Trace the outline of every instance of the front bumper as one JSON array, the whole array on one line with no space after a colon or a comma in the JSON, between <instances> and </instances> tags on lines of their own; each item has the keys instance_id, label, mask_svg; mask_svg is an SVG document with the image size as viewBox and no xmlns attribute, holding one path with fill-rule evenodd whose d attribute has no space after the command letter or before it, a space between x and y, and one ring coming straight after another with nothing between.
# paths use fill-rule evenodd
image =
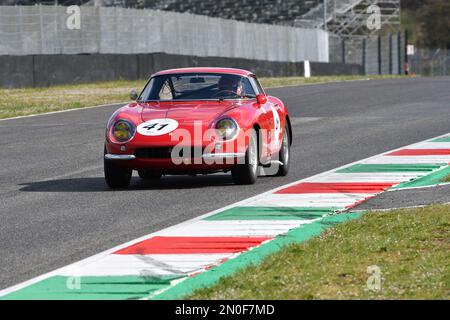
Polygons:
<instances>
[{"instance_id":1,"label":"front bumper","mask_svg":"<svg viewBox=\"0 0 450 320\"><path fill-rule=\"evenodd\" d=\"M240 158L245 157L245 153L207 153L202 155L203 160L217 160L232 159L236 159ZM131 154L111 154L109 153L104 155L105 160L122 160L126 161L133 160L137 159L135 155Z\"/></svg>"},{"instance_id":2,"label":"front bumper","mask_svg":"<svg viewBox=\"0 0 450 320\"><path fill-rule=\"evenodd\" d=\"M245 156L245 153L206 153L208 154L203 154L203 159L208 160L215 160L232 159L241 158Z\"/></svg>"},{"instance_id":3,"label":"front bumper","mask_svg":"<svg viewBox=\"0 0 450 320\"><path fill-rule=\"evenodd\" d=\"M178 162L174 161L170 158L158 159L141 158L131 154L115 154L107 153L104 158L109 161L114 161L122 166L124 166L135 170L144 169L150 169L165 172L199 172L226 171L235 165L243 162L245 158L245 153L205 153L199 158L180 158Z\"/></svg>"},{"instance_id":4,"label":"front bumper","mask_svg":"<svg viewBox=\"0 0 450 320\"><path fill-rule=\"evenodd\" d=\"M105 154L104 158L107 160L123 160L127 161L136 159L136 157L135 155L125 154Z\"/></svg>"}]
</instances>

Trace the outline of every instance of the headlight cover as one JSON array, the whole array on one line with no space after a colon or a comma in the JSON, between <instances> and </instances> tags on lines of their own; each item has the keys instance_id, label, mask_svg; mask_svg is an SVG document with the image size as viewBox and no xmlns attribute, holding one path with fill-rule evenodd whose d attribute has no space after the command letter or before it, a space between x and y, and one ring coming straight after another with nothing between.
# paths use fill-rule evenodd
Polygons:
<instances>
[{"instance_id":1,"label":"headlight cover","mask_svg":"<svg viewBox=\"0 0 450 320\"><path fill-rule=\"evenodd\" d=\"M127 120L121 119L115 122L111 129L111 136L119 142L122 143L126 142L130 140L134 137L136 130L136 128L134 124Z\"/></svg>"},{"instance_id":2,"label":"headlight cover","mask_svg":"<svg viewBox=\"0 0 450 320\"><path fill-rule=\"evenodd\" d=\"M223 118L216 122L215 128L219 136L225 140L230 140L236 137L236 136L238 132L239 128L235 120L231 118Z\"/></svg>"}]
</instances>

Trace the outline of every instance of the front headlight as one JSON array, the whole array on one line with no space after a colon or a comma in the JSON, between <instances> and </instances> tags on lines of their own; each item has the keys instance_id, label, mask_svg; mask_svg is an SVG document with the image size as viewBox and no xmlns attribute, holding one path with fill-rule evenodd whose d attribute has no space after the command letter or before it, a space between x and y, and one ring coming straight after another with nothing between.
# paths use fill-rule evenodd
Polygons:
<instances>
[{"instance_id":1,"label":"front headlight","mask_svg":"<svg viewBox=\"0 0 450 320\"><path fill-rule=\"evenodd\" d=\"M237 135L238 130L238 126L235 120L231 118L223 118L216 123L216 130L219 136L221 137L225 140L229 140L233 138Z\"/></svg>"},{"instance_id":2,"label":"front headlight","mask_svg":"<svg viewBox=\"0 0 450 320\"><path fill-rule=\"evenodd\" d=\"M136 129L136 128L133 123L127 120L119 120L114 123L111 130L111 133L114 138L120 142L126 142L130 140L134 137Z\"/></svg>"}]
</instances>

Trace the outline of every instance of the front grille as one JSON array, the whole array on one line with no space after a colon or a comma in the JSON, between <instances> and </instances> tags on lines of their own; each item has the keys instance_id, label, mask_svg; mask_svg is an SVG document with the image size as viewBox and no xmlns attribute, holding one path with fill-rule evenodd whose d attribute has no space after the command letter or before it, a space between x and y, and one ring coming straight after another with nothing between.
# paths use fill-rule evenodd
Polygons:
<instances>
[{"instance_id":1,"label":"front grille","mask_svg":"<svg viewBox=\"0 0 450 320\"><path fill-rule=\"evenodd\" d=\"M171 158L172 151L173 147L155 147L151 148L143 148L135 150L135 155L137 158L156 159L167 159ZM191 151L190 158L194 158L194 155L201 155L203 151L203 147L191 147ZM174 156L182 158L188 156L188 154L184 155L185 148L180 149L178 154ZM197 150L197 153L194 152Z\"/></svg>"}]
</instances>

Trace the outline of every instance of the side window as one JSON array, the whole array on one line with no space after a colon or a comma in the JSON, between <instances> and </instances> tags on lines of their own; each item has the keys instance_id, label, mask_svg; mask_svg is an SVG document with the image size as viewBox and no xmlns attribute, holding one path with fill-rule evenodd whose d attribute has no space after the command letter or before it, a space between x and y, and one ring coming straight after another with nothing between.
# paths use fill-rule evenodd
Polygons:
<instances>
[{"instance_id":1,"label":"side window","mask_svg":"<svg viewBox=\"0 0 450 320\"><path fill-rule=\"evenodd\" d=\"M244 89L244 93L245 95L256 96L255 90L254 90L252 85L250 81L246 78L243 77L242 80L243 85Z\"/></svg>"},{"instance_id":2,"label":"side window","mask_svg":"<svg viewBox=\"0 0 450 320\"><path fill-rule=\"evenodd\" d=\"M257 94L265 94L265 93L256 77L252 76L251 78L250 76L250 80L253 86L257 92Z\"/></svg>"},{"instance_id":3,"label":"side window","mask_svg":"<svg viewBox=\"0 0 450 320\"><path fill-rule=\"evenodd\" d=\"M154 84L154 78L152 78L147 84L141 93L138 99L138 101L145 101L149 99L150 93L151 90Z\"/></svg>"},{"instance_id":4,"label":"side window","mask_svg":"<svg viewBox=\"0 0 450 320\"><path fill-rule=\"evenodd\" d=\"M163 84L159 93L159 99L162 100L173 100L173 96L172 91L169 84L169 80L167 79Z\"/></svg>"}]
</instances>

